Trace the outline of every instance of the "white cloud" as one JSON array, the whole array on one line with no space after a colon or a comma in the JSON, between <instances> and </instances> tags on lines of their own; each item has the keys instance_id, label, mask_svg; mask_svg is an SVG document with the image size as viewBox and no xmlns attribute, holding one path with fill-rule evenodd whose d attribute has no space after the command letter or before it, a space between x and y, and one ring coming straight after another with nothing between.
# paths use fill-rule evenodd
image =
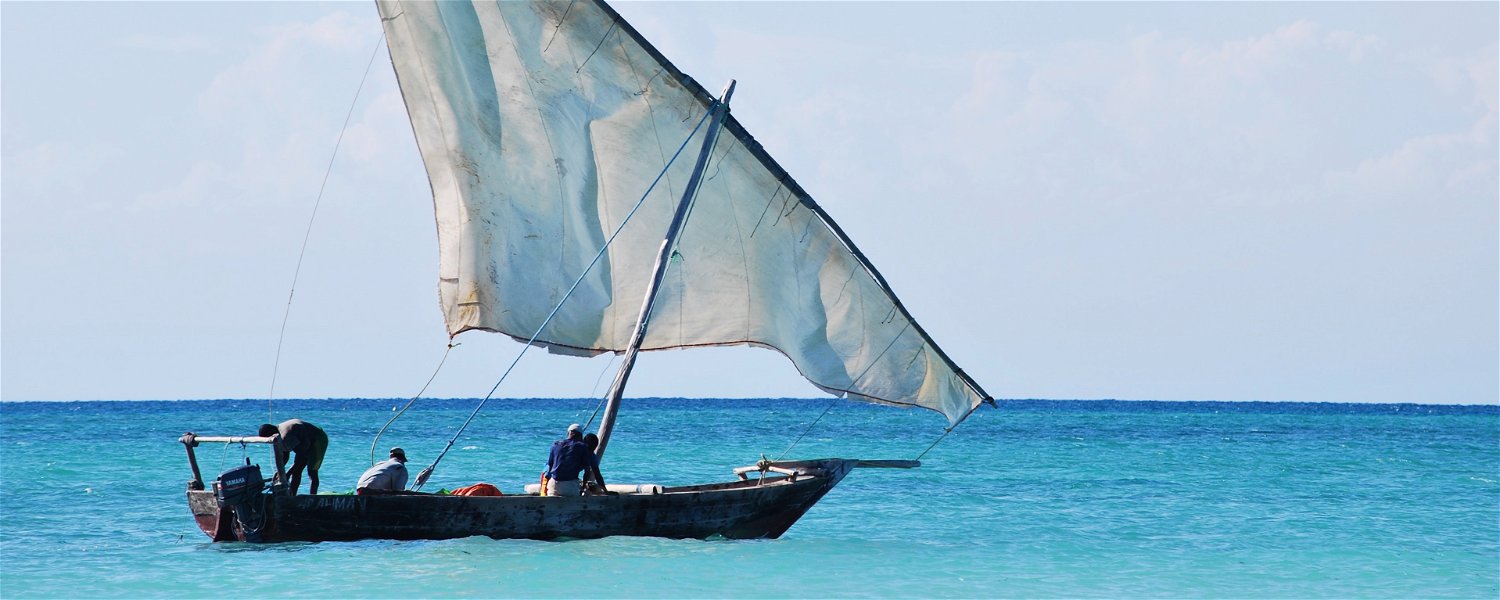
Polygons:
<instances>
[{"instance_id":1,"label":"white cloud","mask_svg":"<svg viewBox=\"0 0 1500 600\"><path fill-rule=\"evenodd\" d=\"M1185 23L1172 5L1147 5L1079 23L1076 9L997 3L885 4L852 13L841 6L691 4L660 11L645 3L620 7L640 29L680 66L715 91L726 75L741 79L734 112L862 246L937 340L998 395L1248 399L1494 401L1496 45L1387 19L1363 5L1206 5L1192 10L1219 20ZM6 395L179 397L193 389L238 395L262 393L264 381L242 366L272 344L312 201L380 27L367 8L269 28L246 45L171 57L202 42L183 38L79 39L84 57L124 45L142 73L122 80L142 119L70 107L27 129L8 94L4 192L8 366L21 373L78 365L107 372L112 356L86 357L46 349L57 338L129 340L143 363L170 364L153 347L213 348L184 358L199 378L186 389L161 378L115 371L109 391L48 379L6 378ZM288 374L279 389L351 394L349 380L386 392L426 339L440 353L442 337L431 293L435 249L427 184L383 50L344 138L302 272L288 352L305 354L303 385ZM328 339L350 348L345 365L327 364ZM383 361L395 366L376 378L342 377ZM241 44L243 27L224 27L215 44ZM90 207L87 213L59 220L57 206ZM324 9L279 3L300 15ZM787 11L812 13L816 19L787 19Z\"/></svg>"},{"instance_id":2,"label":"white cloud","mask_svg":"<svg viewBox=\"0 0 1500 600\"><path fill-rule=\"evenodd\" d=\"M1324 178L1327 192L1362 200L1379 199L1424 199L1436 195L1451 198L1494 203L1500 179L1500 159L1497 155L1497 87L1497 46L1492 44L1470 57L1441 57L1425 67L1439 89L1466 106L1452 108L1466 108L1475 113L1473 124L1464 129L1416 136L1408 139L1395 148L1362 160L1354 168L1330 171Z\"/></svg>"},{"instance_id":3,"label":"white cloud","mask_svg":"<svg viewBox=\"0 0 1500 600\"><path fill-rule=\"evenodd\" d=\"M1380 198L1418 200L1440 195L1455 198L1495 200L1497 173L1494 114L1489 114L1468 131L1428 135L1410 139L1390 153L1364 160L1354 169L1329 172L1325 178L1327 192L1363 200Z\"/></svg>"},{"instance_id":4,"label":"white cloud","mask_svg":"<svg viewBox=\"0 0 1500 600\"><path fill-rule=\"evenodd\" d=\"M345 133L340 152L342 156L357 163L370 164L388 160L394 140L404 140L410 138L406 110L399 92L394 85L367 86L367 92L379 93L378 97L372 99ZM375 68L383 68L377 64Z\"/></svg>"},{"instance_id":5,"label":"white cloud","mask_svg":"<svg viewBox=\"0 0 1500 600\"><path fill-rule=\"evenodd\" d=\"M957 125L934 135L961 143L960 160L974 177L995 181L995 189L1027 189L1025 194L1074 202L1127 195L1143 198L1242 201L1250 197L1312 199L1307 192L1328 184L1344 190L1359 188L1385 193L1434 185L1484 189L1493 180L1496 72L1493 46L1469 60L1447 60L1429 67L1433 77L1453 92L1473 93L1473 103L1485 107L1464 130L1436 131L1412 118L1429 113L1451 115L1463 107L1413 105L1417 96L1370 97L1371 90L1405 87L1422 76L1400 58L1381 51L1386 44L1376 36L1326 28L1314 22L1296 21L1262 35L1215 44L1195 43L1153 31L1116 44L1100 42L1065 44L1023 52L1000 51L975 57L970 88L956 99L946 121ZM1386 146L1363 144L1350 138L1406 128L1419 132ZM1344 85L1345 80L1371 82L1360 86Z\"/></svg>"},{"instance_id":6,"label":"white cloud","mask_svg":"<svg viewBox=\"0 0 1500 600\"><path fill-rule=\"evenodd\" d=\"M329 71L318 70L320 58L331 53L344 56L370 50L372 28L368 20L359 20L341 11L326 15L311 23L294 23L264 29L261 33L267 40L247 58L221 72L199 98L199 107L204 117L215 123L232 122L247 116L255 117L262 105L286 105L289 98L304 98L319 86L309 85L309 80L326 76Z\"/></svg>"},{"instance_id":7,"label":"white cloud","mask_svg":"<svg viewBox=\"0 0 1500 600\"><path fill-rule=\"evenodd\" d=\"M187 124L201 149L191 160L179 163L182 171L176 183L140 195L138 208L166 208L205 203L245 202L251 204L301 202L316 194L349 105L378 35L378 24L339 11L308 22L297 22L261 29L260 43L238 62L223 69L199 95L197 118ZM364 134L366 126L354 121L344 137L361 145L354 153L368 157L377 151L376 136ZM367 85L363 97L391 92ZM345 76L331 79L328 73L341 73ZM352 151L346 144L340 153Z\"/></svg>"},{"instance_id":8,"label":"white cloud","mask_svg":"<svg viewBox=\"0 0 1500 600\"><path fill-rule=\"evenodd\" d=\"M187 34L171 36L144 34L132 34L121 39L116 43L119 47L127 49L141 49L183 53L203 51L213 48L215 44L211 39L205 36L193 34Z\"/></svg>"},{"instance_id":9,"label":"white cloud","mask_svg":"<svg viewBox=\"0 0 1500 600\"><path fill-rule=\"evenodd\" d=\"M1463 57L1442 57L1434 60L1426 68L1428 73L1442 91L1457 96L1469 96L1475 106L1494 114L1497 109L1497 95L1500 95L1500 73L1500 48L1493 44L1474 55Z\"/></svg>"},{"instance_id":10,"label":"white cloud","mask_svg":"<svg viewBox=\"0 0 1500 600\"><path fill-rule=\"evenodd\" d=\"M1315 23L1298 21L1262 36L1246 39L1225 41L1218 49L1191 48L1182 55L1183 64L1238 78L1244 78L1287 65L1300 51L1317 45L1319 27Z\"/></svg>"},{"instance_id":11,"label":"white cloud","mask_svg":"<svg viewBox=\"0 0 1500 600\"><path fill-rule=\"evenodd\" d=\"M122 148L102 142L83 143L45 142L6 156L5 170L10 174L5 180L5 199L7 208L25 207L29 210L61 211L65 214L82 210L95 210L108 199L88 198L83 192L92 188L93 182L112 165L119 163L126 155Z\"/></svg>"},{"instance_id":12,"label":"white cloud","mask_svg":"<svg viewBox=\"0 0 1500 600\"><path fill-rule=\"evenodd\" d=\"M1312 21L1298 21L1228 42L1195 40L1155 31L1123 40L1057 44L981 54L973 61L972 80L931 137L951 144L957 167L932 166L928 183L940 197L978 198L949 227L972 221L993 224L971 242L944 240L961 256L995 256L1001 267L990 274L1026 292L973 306L973 310L1029 315L1013 334L1025 340L1051 336L1059 355L1088 356L1081 380L1122 380L1132 368L1157 374L1161 382L1129 382L1170 396L1195 386L1266 389L1228 365L1257 363L1270 372L1345 382L1351 388L1368 388L1371 369L1383 369L1385 401L1424 376L1414 371L1438 368L1453 347L1493 357L1494 347L1466 332L1493 322L1496 156L1494 45L1469 58L1415 59L1375 35L1327 28ZM1212 359L1177 355L1177 347L1222 347ZM1097 340L1134 340L1129 353L1099 347ZM1348 347L1385 348L1400 338L1401 349L1352 352Z\"/></svg>"},{"instance_id":13,"label":"white cloud","mask_svg":"<svg viewBox=\"0 0 1500 600\"><path fill-rule=\"evenodd\" d=\"M1492 116L1496 113L1500 95L1500 45L1491 44L1469 61L1466 69L1474 85L1474 91L1478 104L1486 108Z\"/></svg>"},{"instance_id":14,"label":"white cloud","mask_svg":"<svg viewBox=\"0 0 1500 600\"><path fill-rule=\"evenodd\" d=\"M1329 32L1324 39L1326 44L1332 47L1344 50L1351 61L1357 63L1361 62L1374 53L1384 49L1386 45L1384 41L1373 35L1362 35L1348 31L1339 30Z\"/></svg>"},{"instance_id":15,"label":"white cloud","mask_svg":"<svg viewBox=\"0 0 1500 600\"><path fill-rule=\"evenodd\" d=\"M206 202L223 201L225 193L236 188L229 183L229 179L223 166L216 162L207 160L199 160L192 163L186 175L177 183L168 188L142 193L130 207L135 210L173 210Z\"/></svg>"}]
</instances>

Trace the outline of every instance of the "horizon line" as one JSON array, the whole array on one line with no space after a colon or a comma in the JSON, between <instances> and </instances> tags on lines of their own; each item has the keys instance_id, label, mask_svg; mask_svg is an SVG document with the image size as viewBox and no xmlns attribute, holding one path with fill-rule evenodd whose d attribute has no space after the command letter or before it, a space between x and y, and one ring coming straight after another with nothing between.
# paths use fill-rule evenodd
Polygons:
<instances>
[{"instance_id":1,"label":"horizon line","mask_svg":"<svg viewBox=\"0 0 1500 600\"><path fill-rule=\"evenodd\" d=\"M1412 406L1471 406L1480 407L1491 406L1500 407L1500 402L1450 403L1411 401L1399 402L1369 401L1287 400L1235 400L1187 399L1073 398L995 398L995 403L1014 402L1105 402L1257 404L1311 404ZM412 397L293 397L268 399L262 398L224 398L125 399L33 399L21 400L0 398L0 404L53 403L157 402L244 402L268 400L274 402L297 401L412 401ZM632 400L788 400L809 401L838 400L841 398L813 397L766 397L760 396L726 397L642 396ZM592 397L560 397L526 396L516 397L490 398L494 401L535 400L598 400ZM480 400L478 396L460 396L448 397L424 396L416 399L441 401L464 400ZM878 404L845 399L849 401L873 405Z\"/></svg>"}]
</instances>

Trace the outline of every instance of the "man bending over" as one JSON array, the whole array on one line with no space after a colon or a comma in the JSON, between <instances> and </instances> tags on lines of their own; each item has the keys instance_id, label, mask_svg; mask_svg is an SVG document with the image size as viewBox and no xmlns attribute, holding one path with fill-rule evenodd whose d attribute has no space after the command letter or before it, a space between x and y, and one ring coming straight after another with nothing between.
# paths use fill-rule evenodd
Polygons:
<instances>
[{"instance_id":1,"label":"man bending over","mask_svg":"<svg viewBox=\"0 0 1500 600\"><path fill-rule=\"evenodd\" d=\"M290 492L295 495L300 485L302 469L307 468L310 485L309 493L314 495L318 493L319 481L318 472L329 444L327 435L321 428L299 419L292 419L277 425L263 424L259 427L258 436L267 437L280 434L282 443L276 448L275 457L278 474L284 469L290 454L296 454L289 475Z\"/></svg>"}]
</instances>

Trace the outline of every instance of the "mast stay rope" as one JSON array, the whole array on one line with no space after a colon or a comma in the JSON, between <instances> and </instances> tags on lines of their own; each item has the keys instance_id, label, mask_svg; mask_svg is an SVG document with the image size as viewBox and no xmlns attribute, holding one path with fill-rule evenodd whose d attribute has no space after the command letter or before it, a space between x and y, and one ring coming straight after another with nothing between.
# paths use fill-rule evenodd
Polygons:
<instances>
[{"instance_id":1,"label":"mast stay rope","mask_svg":"<svg viewBox=\"0 0 1500 600\"><path fill-rule=\"evenodd\" d=\"M268 422L275 422L272 406L279 369L279 363L292 303L300 272L321 201L345 133L376 57L385 40L385 33L382 27L381 36L377 41L369 59L366 68L352 100L337 138L315 200L296 264L278 336L278 340L273 361L273 369L267 399Z\"/></svg>"},{"instance_id":2,"label":"mast stay rope","mask_svg":"<svg viewBox=\"0 0 1500 600\"><path fill-rule=\"evenodd\" d=\"M934 448L954 430L957 426L950 426L944 430L944 431L936 440L913 460L920 461L929 452Z\"/></svg>"},{"instance_id":3,"label":"mast stay rope","mask_svg":"<svg viewBox=\"0 0 1500 600\"><path fill-rule=\"evenodd\" d=\"M821 419L827 415L837 401L843 399L839 395L830 399L824 411L806 427L802 433L777 457L776 461L779 461L786 456Z\"/></svg>"},{"instance_id":4,"label":"mast stay rope","mask_svg":"<svg viewBox=\"0 0 1500 600\"><path fill-rule=\"evenodd\" d=\"M453 348L462 344L454 342L450 339L442 358L431 376L418 392L394 415L387 421L377 433L372 441L370 452L371 464L375 465L375 451L378 441L385 431L414 404L417 400L421 398L425 391L435 379L441 370Z\"/></svg>"}]
</instances>

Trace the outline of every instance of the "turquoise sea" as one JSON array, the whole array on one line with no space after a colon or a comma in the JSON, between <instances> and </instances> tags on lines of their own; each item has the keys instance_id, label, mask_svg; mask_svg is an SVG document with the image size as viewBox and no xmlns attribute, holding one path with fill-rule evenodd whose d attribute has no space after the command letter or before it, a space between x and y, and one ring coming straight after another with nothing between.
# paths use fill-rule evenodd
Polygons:
<instances>
[{"instance_id":1,"label":"turquoise sea","mask_svg":"<svg viewBox=\"0 0 1500 600\"><path fill-rule=\"evenodd\" d=\"M588 597L1500 598L1500 407L1189 402L1011 401L976 413L925 456L919 470L856 470L780 540L698 541L634 538L545 542L475 538L439 541L251 545L210 543L195 527L182 495L189 473L179 434L247 435L269 418L265 401L25 403L0 404L0 597ZM680 484L729 478L731 468L781 454L806 430L787 457L914 458L937 439L946 423L934 413L833 401L831 405L824 400L635 399L627 402L603 469L610 482ZM510 493L535 480L551 440L595 410L594 400L492 400L440 465L427 490L487 481ZM371 438L404 400L280 400L272 406L275 422L297 416L326 428L332 443L322 472L324 491L347 491L370 460ZM476 400L423 400L390 428L377 451L401 444L416 465L427 465L474 407ZM240 463L246 455L238 445L199 448L205 478ZM252 449L251 460L269 466L264 449Z\"/></svg>"}]
</instances>

